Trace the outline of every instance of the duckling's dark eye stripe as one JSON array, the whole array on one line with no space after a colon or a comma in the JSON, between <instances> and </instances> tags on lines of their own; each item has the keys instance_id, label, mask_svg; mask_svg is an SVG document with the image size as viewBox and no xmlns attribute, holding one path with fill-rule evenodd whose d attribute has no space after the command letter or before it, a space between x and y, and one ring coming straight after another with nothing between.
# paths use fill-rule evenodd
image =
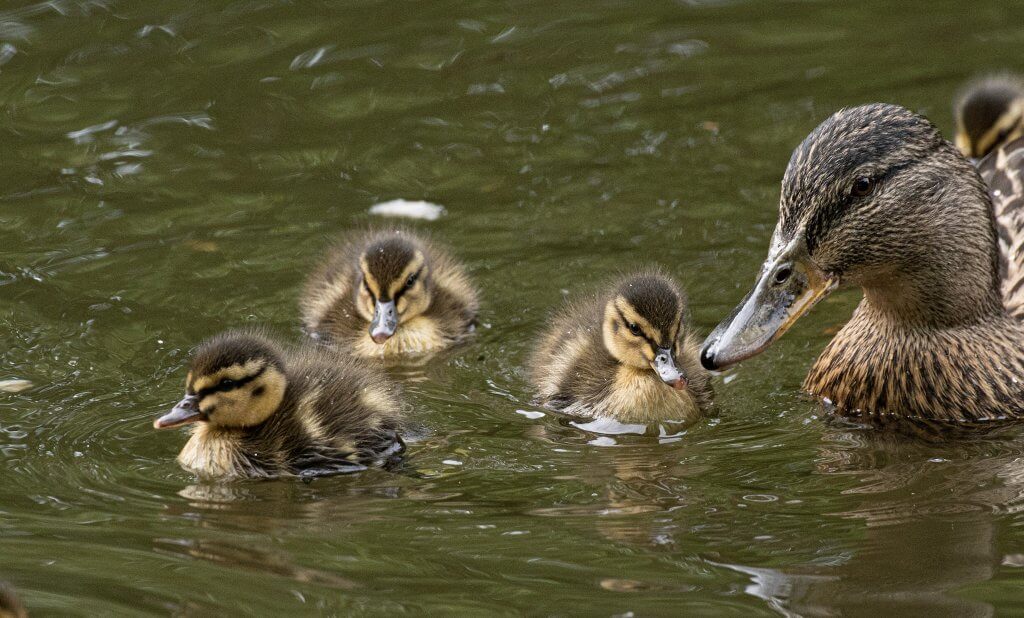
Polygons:
<instances>
[{"instance_id":1,"label":"duckling's dark eye stripe","mask_svg":"<svg viewBox=\"0 0 1024 618\"><path fill-rule=\"evenodd\" d=\"M649 337L647 335L641 326L640 332L635 335L639 336L652 346L656 348L658 347L656 343ZM622 321L627 325L631 322L617 306L615 309Z\"/></svg>"},{"instance_id":2,"label":"duckling's dark eye stripe","mask_svg":"<svg viewBox=\"0 0 1024 618\"><path fill-rule=\"evenodd\" d=\"M404 281L402 287L395 294L393 300L397 301L407 290ZM411 277L414 281L419 279L423 271L423 266L421 266Z\"/></svg>"},{"instance_id":3,"label":"duckling's dark eye stripe","mask_svg":"<svg viewBox=\"0 0 1024 618\"><path fill-rule=\"evenodd\" d=\"M265 364L255 373L236 380L232 380L229 385L223 385L219 382L212 386L204 388L197 392L197 396L201 399L206 396L215 392L220 392L233 390L251 382L264 373L268 365Z\"/></svg>"}]
</instances>

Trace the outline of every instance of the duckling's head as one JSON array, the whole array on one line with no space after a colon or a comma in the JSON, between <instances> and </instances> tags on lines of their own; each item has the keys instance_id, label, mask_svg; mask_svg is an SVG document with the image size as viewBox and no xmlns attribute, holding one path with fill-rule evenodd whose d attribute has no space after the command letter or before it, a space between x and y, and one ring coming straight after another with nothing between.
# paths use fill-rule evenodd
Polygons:
<instances>
[{"instance_id":1,"label":"duckling's head","mask_svg":"<svg viewBox=\"0 0 1024 618\"><path fill-rule=\"evenodd\" d=\"M603 323L603 342L610 355L621 364L641 369L650 369L656 372L662 380L674 388L681 390L687 386L686 377L675 362L681 346L685 300L680 290L666 277L655 274L644 274L630 277L619 284L611 299L605 305Z\"/></svg>"},{"instance_id":2,"label":"duckling's head","mask_svg":"<svg viewBox=\"0 0 1024 618\"><path fill-rule=\"evenodd\" d=\"M843 282L862 287L872 307L909 323L961 322L999 306L994 225L986 191L976 171L927 119L896 105L874 104L839 111L819 125L794 151L782 181L779 219L757 284L736 309L706 340L700 358L707 369L719 369L757 354L785 332L799 317Z\"/></svg>"},{"instance_id":3,"label":"duckling's head","mask_svg":"<svg viewBox=\"0 0 1024 618\"><path fill-rule=\"evenodd\" d=\"M953 108L956 121L956 146L965 157L981 158L1001 145L1024 135L1024 81L1010 75L996 75L985 77L968 83L957 98Z\"/></svg>"},{"instance_id":4,"label":"duckling's head","mask_svg":"<svg viewBox=\"0 0 1024 618\"><path fill-rule=\"evenodd\" d=\"M206 422L222 428L241 428L254 426L263 422L277 410L283 399L287 383L281 353L272 343L260 336L244 333L226 333L204 342L194 353L186 380L186 395L169 413L158 418L153 424L158 430L196 422Z\"/></svg>"},{"instance_id":5,"label":"duckling's head","mask_svg":"<svg viewBox=\"0 0 1024 618\"><path fill-rule=\"evenodd\" d=\"M361 283L358 287L356 306L361 315L370 322L369 333L374 342L382 344L394 334L401 324L423 313L431 304L430 268L425 251L413 240L397 231L375 239L368 245L359 258Z\"/></svg>"}]
</instances>

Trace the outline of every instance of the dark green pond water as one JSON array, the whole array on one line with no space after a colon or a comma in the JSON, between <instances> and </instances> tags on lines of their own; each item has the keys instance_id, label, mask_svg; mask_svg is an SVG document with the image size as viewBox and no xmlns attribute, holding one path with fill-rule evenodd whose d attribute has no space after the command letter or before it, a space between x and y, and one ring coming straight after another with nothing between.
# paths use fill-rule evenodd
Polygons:
<instances>
[{"instance_id":1,"label":"dark green pond water","mask_svg":"<svg viewBox=\"0 0 1024 618\"><path fill-rule=\"evenodd\" d=\"M532 339L566 292L584 291L617 273L657 261L685 283L697 326L707 333L744 294L763 258L776 215L779 182L792 147L839 106L887 100L924 112L950 134L950 98L964 79L982 70L1023 67L1024 5L1018 2L474 1L56 1L36 4L7 0L0 9L0 350L0 379L30 379L32 389L0 395L0 579L11 581L35 615L398 613L603 615L800 613L979 615L1024 613L1024 432L923 441L838 425L796 392L810 363L860 297L855 290L832 296L767 353L716 379L716 411L676 439L594 435L550 414L537 418L523 368ZM332 234L371 222L370 205L395 198L426 199L446 206L444 219L418 224L452 245L483 288L483 326L474 342L424 367L397 370L427 436L411 446L405 475L382 471L302 482L199 484L173 462L185 434L152 431L150 421L181 395L187 352L200 340L227 327L261 323L297 341L296 292Z\"/></svg>"}]
</instances>

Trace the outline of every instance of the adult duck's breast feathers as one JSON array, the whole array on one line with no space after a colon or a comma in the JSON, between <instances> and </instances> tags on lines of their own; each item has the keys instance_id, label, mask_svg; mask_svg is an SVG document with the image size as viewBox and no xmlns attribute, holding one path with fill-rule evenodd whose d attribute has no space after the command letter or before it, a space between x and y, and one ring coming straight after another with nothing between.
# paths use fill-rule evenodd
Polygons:
<instances>
[{"instance_id":1,"label":"adult duck's breast feathers","mask_svg":"<svg viewBox=\"0 0 1024 618\"><path fill-rule=\"evenodd\" d=\"M1024 319L1024 138L1020 138L987 155L979 164L978 170L988 187L992 201L999 241L1001 258L1000 273L1002 279L1001 290L1007 311L1017 319Z\"/></svg>"}]
</instances>

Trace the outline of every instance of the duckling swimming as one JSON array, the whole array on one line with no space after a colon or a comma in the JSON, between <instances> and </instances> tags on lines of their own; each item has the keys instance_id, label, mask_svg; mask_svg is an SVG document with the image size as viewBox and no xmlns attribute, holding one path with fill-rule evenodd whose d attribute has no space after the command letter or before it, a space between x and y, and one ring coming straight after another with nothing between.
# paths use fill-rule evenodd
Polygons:
<instances>
[{"instance_id":1,"label":"duckling swimming","mask_svg":"<svg viewBox=\"0 0 1024 618\"><path fill-rule=\"evenodd\" d=\"M1024 135L1024 80L1009 74L996 74L973 80L966 85L956 99L954 105L954 114L956 121L956 146L964 156L980 159L997 148Z\"/></svg>"},{"instance_id":2,"label":"duckling swimming","mask_svg":"<svg viewBox=\"0 0 1024 618\"><path fill-rule=\"evenodd\" d=\"M153 422L158 430L194 423L192 434L177 460L186 469L202 477L230 479L292 475L309 476L356 471L401 453L404 447L400 434L402 401L382 375L320 346L309 346L287 351L260 334L230 331L207 340L194 352L186 382L186 396L169 412Z\"/></svg>"},{"instance_id":3,"label":"duckling swimming","mask_svg":"<svg viewBox=\"0 0 1024 618\"><path fill-rule=\"evenodd\" d=\"M4 582L0 580L0 618L27 618L27 612L12 588Z\"/></svg>"},{"instance_id":4,"label":"duckling swimming","mask_svg":"<svg viewBox=\"0 0 1024 618\"><path fill-rule=\"evenodd\" d=\"M325 261L308 280L300 302L303 323L309 333L357 356L393 358L430 354L463 341L474 329L478 306L478 295L462 265L443 248L409 231L401 229L385 229L355 235L346 239L329 253Z\"/></svg>"},{"instance_id":5,"label":"duckling swimming","mask_svg":"<svg viewBox=\"0 0 1024 618\"><path fill-rule=\"evenodd\" d=\"M990 154L976 171L927 119L896 105L873 104L838 111L820 125L795 149L783 178L779 219L758 282L732 314L705 341L700 360L709 369L723 368L762 352L821 299L844 283L862 288L863 298L852 316L823 351L804 380L803 389L833 403L841 414L896 417L953 422L1024 418L1024 312L1020 309L1024 292L1024 227L1019 216L1024 207L1024 140L1013 141Z\"/></svg>"},{"instance_id":6,"label":"duckling swimming","mask_svg":"<svg viewBox=\"0 0 1024 618\"><path fill-rule=\"evenodd\" d=\"M568 306L553 318L550 328L541 338L530 362L531 376L542 403L571 414L611 418L619 421L641 423L665 420L695 420L710 403L712 394L708 375L698 363L698 337L685 323L686 303L683 294L671 279L656 271L637 274L624 278L604 294Z\"/></svg>"}]
</instances>

